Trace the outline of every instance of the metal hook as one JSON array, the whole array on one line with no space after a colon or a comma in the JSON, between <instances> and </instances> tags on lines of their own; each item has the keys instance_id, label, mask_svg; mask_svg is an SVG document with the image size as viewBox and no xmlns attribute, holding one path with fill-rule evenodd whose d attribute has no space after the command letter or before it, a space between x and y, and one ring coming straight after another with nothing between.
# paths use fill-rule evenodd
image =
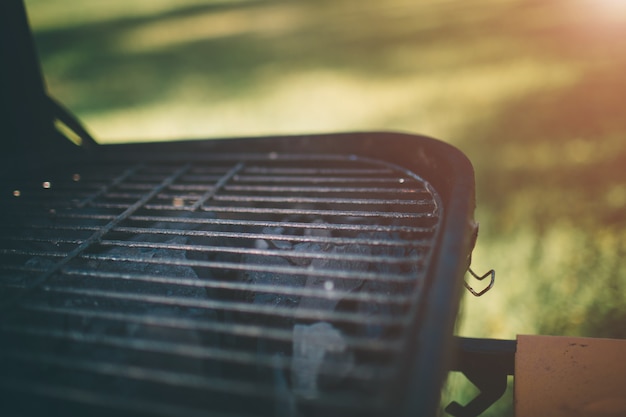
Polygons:
<instances>
[{"instance_id":1,"label":"metal hook","mask_svg":"<svg viewBox=\"0 0 626 417\"><path fill-rule=\"evenodd\" d=\"M473 289L467 282L464 282L465 287L468 289L471 294L477 297L481 296L487 292L494 286L495 282L495 270L492 269L483 275L479 276L468 266L468 270L473 277L480 281L481 281L490 276L490 281L487 287L482 290L478 292Z\"/></svg>"}]
</instances>

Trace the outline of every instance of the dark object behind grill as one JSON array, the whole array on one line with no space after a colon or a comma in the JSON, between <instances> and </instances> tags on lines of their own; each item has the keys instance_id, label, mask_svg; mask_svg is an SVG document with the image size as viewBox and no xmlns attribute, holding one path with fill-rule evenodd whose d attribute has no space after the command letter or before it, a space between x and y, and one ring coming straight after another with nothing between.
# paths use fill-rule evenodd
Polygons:
<instances>
[{"instance_id":1,"label":"dark object behind grill","mask_svg":"<svg viewBox=\"0 0 626 417\"><path fill-rule=\"evenodd\" d=\"M25 37L20 42L3 42L3 54L17 64L2 77L12 111L3 115L9 130L2 141L0 244L0 391L2 411L10 415L252 415L277 416L353 415L435 415L453 347L452 334L465 271L475 237L473 171L467 159L454 148L429 138L391 133L367 133L97 146L71 117L49 99L42 85L20 2L4 3L5 31ZM73 146L52 128L56 118L82 138L83 146Z\"/></svg>"}]
</instances>

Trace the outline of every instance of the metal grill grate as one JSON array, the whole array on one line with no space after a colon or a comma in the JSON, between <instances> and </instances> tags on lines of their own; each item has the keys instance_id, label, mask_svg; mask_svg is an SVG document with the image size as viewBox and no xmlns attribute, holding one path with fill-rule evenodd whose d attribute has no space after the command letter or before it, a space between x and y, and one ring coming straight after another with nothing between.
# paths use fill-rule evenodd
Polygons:
<instances>
[{"instance_id":1,"label":"metal grill grate","mask_svg":"<svg viewBox=\"0 0 626 417\"><path fill-rule=\"evenodd\" d=\"M14 178L2 184L3 217L0 221L0 339L0 388L6 397L4 407L17 415L120 413L170 416L221 415L384 415L394 397L393 387L403 368L400 352L408 348L407 331L421 304L426 275L442 219L440 198L428 183L414 173L381 161L347 155L306 155L267 153L172 156L134 163L113 161L65 166L24 179Z\"/></svg>"}]
</instances>

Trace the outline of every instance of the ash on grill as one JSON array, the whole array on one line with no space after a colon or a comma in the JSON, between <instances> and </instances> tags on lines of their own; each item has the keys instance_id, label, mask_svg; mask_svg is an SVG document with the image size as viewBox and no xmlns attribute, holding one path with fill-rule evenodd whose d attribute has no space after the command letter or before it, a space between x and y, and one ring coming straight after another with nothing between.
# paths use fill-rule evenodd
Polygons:
<instances>
[{"instance_id":1,"label":"ash on grill","mask_svg":"<svg viewBox=\"0 0 626 417\"><path fill-rule=\"evenodd\" d=\"M263 322L274 326L293 327L293 340L291 346L270 346L265 340L259 340L259 352L291 356L291 373L283 376L290 379L292 392L298 398L311 399L316 398L322 389L339 389L352 370L359 353L351 350L345 338L351 336L362 336L380 338L388 337L385 327L377 324L353 325L349 323L316 320L303 314L306 318L285 317ZM269 292L252 292L245 295L253 304L283 306L302 312L310 311L331 316L333 311L341 311L359 314L367 324L367 316L379 314L398 317L402 311L392 305L346 299L345 294L358 293L399 294L403 289L401 284L351 278L332 279L332 272L325 276L312 276L277 274L251 270L240 273L238 278L251 284L277 288L301 287L303 295L286 295ZM242 263L304 268L309 271L358 271L374 273L407 273L398 265L388 265L366 261L378 255L388 255L400 258L411 256L410 250L403 248L377 248L364 245L350 244L341 245L325 242L302 242L296 243L286 240L273 240L272 236L306 236L331 238L331 231L327 229L298 229L285 227L273 227L262 230L269 238L255 240L255 247L259 249L273 249L284 255L272 258L253 254L242 255ZM285 223L298 222L322 225L324 220L312 218L286 218ZM390 237L379 233L357 233L355 238L364 240ZM311 258L307 254L323 255ZM365 389L375 389L376 387L359 387Z\"/></svg>"}]
</instances>

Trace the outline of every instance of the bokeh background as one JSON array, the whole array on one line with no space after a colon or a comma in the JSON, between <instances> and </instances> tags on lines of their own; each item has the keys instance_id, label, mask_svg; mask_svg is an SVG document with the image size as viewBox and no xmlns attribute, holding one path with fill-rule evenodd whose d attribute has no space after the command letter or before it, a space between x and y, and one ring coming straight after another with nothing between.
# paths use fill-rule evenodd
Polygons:
<instances>
[{"instance_id":1,"label":"bokeh background","mask_svg":"<svg viewBox=\"0 0 626 417\"><path fill-rule=\"evenodd\" d=\"M78 115L101 142L112 142L319 132L389 130L419 133L439 138L460 148L474 162L477 184L477 218L482 226L472 266L479 274L493 267L497 272L497 287L479 299L466 295L457 329L461 336L515 338L517 334L547 334L626 338L626 0L207 0L110 0L104 1L26 0L49 91ZM473 394L464 379L454 375L446 386L445 399L467 400ZM511 390L487 415L512 415Z\"/></svg>"}]
</instances>

